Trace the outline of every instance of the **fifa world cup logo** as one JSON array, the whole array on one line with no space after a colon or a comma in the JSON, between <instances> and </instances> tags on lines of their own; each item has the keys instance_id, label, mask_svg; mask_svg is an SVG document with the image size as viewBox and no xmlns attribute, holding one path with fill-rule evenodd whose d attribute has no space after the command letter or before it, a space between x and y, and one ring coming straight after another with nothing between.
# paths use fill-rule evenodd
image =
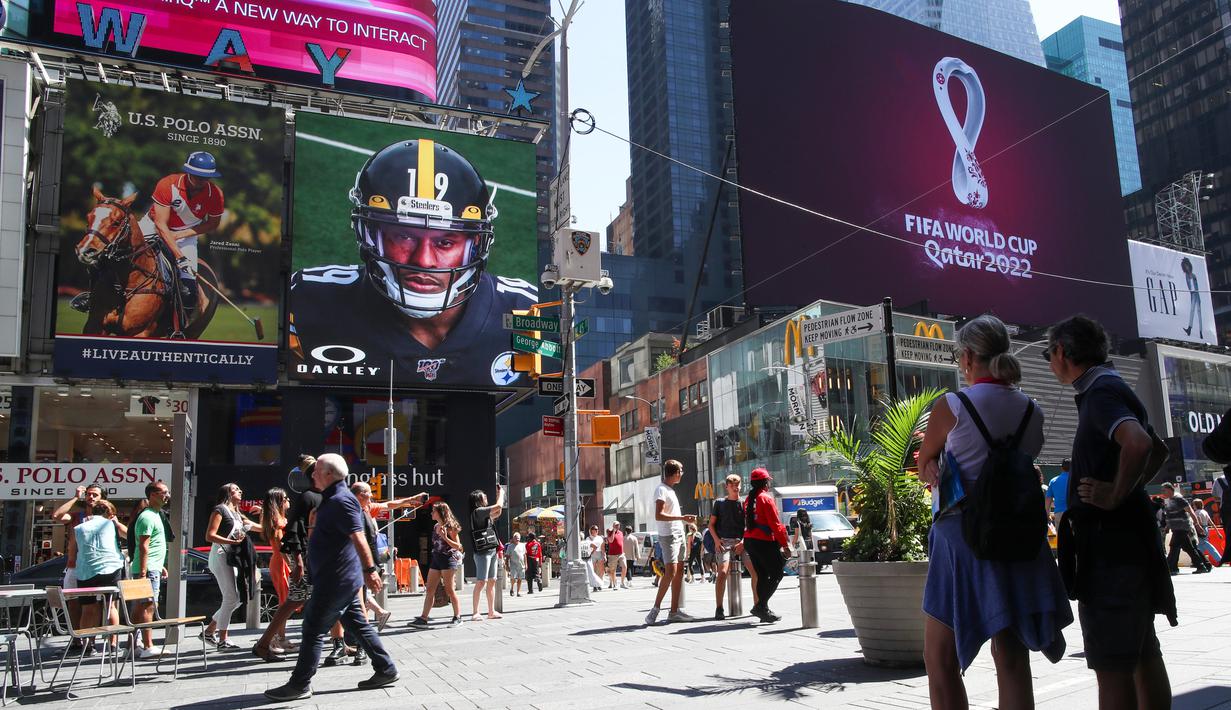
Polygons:
<instances>
[{"instance_id":1,"label":"fifa world cup logo","mask_svg":"<svg viewBox=\"0 0 1231 710\"><path fill-rule=\"evenodd\" d=\"M977 73L959 58L946 57L936 64L932 77L934 92L941 115L956 146L956 150L952 167L952 184L956 196L961 203L977 208L984 208L988 202L988 187L980 164L975 154L975 147L985 118L985 96ZM955 78L963 84L967 98L967 109L964 123L960 122L954 110L948 88Z\"/></svg>"}]
</instances>

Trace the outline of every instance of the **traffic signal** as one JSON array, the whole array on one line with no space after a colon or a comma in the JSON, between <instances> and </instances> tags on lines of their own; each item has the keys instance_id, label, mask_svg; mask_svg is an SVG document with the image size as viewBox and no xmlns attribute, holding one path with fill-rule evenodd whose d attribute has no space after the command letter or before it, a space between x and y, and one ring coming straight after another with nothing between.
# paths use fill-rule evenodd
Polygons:
<instances>
[{"instance_id":1,"label":"traffic signal","mask_svg":"<svg viewBox=\"0 0 1231 710\"><path fill-rule=\"evenodd\" d=\"M513 371L526 373L531 380L536 380L542 375L542 356L536 353L528 353L515 351L513 355L512 367ZM516 309L511 312L515 315L526 316L539 316L539 308L535 306L529 309ZM537 339L541 339L541 331L522 331L527 335Z\"/></svg>"},{"instance_id":2,"label":"traffic signal","mask_svg":"<svg viewBox=\"0 0 1231 710\"><path fill-rule=\"evenodd\" d=\"M377 474L370 478L369 483L372 493L372 501L379 501L383 499L383 483L385 478L385 474Z\"/></svg>"}]
</instances>

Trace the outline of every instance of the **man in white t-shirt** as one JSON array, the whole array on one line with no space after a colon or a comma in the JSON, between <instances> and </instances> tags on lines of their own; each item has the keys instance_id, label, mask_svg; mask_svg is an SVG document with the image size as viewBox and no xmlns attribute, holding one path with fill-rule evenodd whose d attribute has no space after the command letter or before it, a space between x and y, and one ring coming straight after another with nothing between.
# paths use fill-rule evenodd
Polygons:
<instances>
[{"instance_id":1,"label":"man in white t-shirt","mask_svg":"<svg viewBox=\"0 0 1231 710\"><path fill-rule=\"evenodd\" d=\"M589 530L589 535L582 543L585 548L587 564L587 580L594 592L601 591L602 587L602 568L604 557L603 548L604 540L597 525L592 525Z\"/></svg>"},{"instance_id":2,"label":"man in white t-shirt","mask_svg":"<svg viewBox=\"0 0 1231 710\"><path fill-rule=\"evenodd\" d=\"M683 465L675 459L664 462L663 481L655 490L655 517L665 569L662 581L659 585L654 605L645 618L646 625L654 624L659 614L662 601L669 586L671 590L671 606L667 622L696 620L679 608L682 589L684 565L688 552L685 548L685 523L695 523L696 515L683 515L678 498L673 488L682 479Z\"/></svg>"},{"instance_id":3,"label":"man in white t-shirt","mask_svg":"<svg viewBox=\"0 0 1231 710\"><path fill-rule=\"evenodd\" d=\"M624 540L625 546L625 554L627 561L625 579L627 586L631 589L632 581L636 567L643 564L645 557L640 537L630 530L625 536Z\"/></svg>"}]
</instances>

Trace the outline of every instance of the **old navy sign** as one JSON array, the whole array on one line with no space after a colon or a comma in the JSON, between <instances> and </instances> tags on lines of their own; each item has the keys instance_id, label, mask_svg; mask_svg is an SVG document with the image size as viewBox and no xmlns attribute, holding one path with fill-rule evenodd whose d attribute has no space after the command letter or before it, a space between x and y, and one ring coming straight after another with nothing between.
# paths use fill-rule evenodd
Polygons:
<instances>
[{"instance_id":1,"label":"old navy sign","mask_svg":"<svg viewBox=\"0 0 1231 710\"><path fill-rule=\"evenodd\" d=\"M332 0L124 0L58 0L33 6L26 27L5 27L5 40L200 70L245 76L265 80L421 101L436 100L436 10L431 0L353 0L343 3Z\"/></svg>"},{"instance_id":2,"label":"old navy sign","mask_svg":"<svg viewBox=\"0 0 1231 710\"><path fill-rule=\"evenodd\" d=\"M75 496L77 487L99 485L109 499L139 499L145 497L145 486L159 480L170 480L172 473L172 463L0 463L0 500L47 499L63 500Z\"/></svg>"}]
</instances>

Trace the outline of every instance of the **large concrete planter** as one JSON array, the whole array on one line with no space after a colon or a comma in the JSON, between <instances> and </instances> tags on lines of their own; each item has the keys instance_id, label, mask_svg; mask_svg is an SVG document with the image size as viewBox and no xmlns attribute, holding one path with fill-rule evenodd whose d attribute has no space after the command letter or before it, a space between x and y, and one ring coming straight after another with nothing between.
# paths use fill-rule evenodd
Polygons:
<instances>
[{"instance_id":1,"label":"large concrete planter","mask_svg":"<svg viewBox=\"0 0 1231 710\"><path fill-rule=\"evenodd\" d=\"M835 561L832 566L866 661L870 665L897 667L922 665L925 617L921 609L928 562L859 562Z\"/></svg>"}]
</instances>

